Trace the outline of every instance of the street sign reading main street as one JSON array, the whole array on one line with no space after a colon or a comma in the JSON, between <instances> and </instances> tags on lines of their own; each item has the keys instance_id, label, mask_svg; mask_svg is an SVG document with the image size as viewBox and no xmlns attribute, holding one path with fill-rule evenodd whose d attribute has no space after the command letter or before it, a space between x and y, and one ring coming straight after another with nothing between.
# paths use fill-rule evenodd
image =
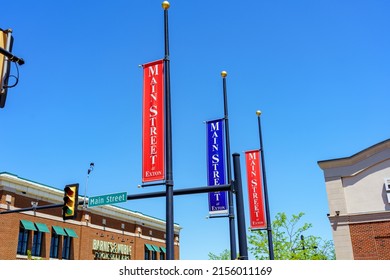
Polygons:
<instances>
[{"instance_id":1,"label":"street sign reading main street","mask_svg":"<svg viewBox=\"0 0 390 280\"><path fill-rule=\"evenodd\" d=\"M123 193L118 193L91 197L88 200L88 207L92 207L104 205L108 204L112 204L119 203L127 201L127 192L121 192Z\"/></svg>"}]
</instances>

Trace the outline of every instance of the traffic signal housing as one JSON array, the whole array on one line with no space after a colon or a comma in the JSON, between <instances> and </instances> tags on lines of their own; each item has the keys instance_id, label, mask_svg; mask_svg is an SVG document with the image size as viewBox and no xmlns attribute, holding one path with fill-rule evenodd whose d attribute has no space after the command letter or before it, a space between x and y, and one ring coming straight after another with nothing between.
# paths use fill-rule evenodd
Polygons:
<instances>
[{"instance_id":1,"label":"traffic signal housing","mask_svg":"<svg viewBox=\"0 0 390 280\"><path fill-rule=\"evenodd\" d=\"M8 88L9 87L8 82L10 74L10 67L11 67L10 63L10 59L6 58L6 56L2 54L0 54L0 108L4 108L6 100ZM4 30L0 28L0 48L6 51L7 52L11 52L12 50L13 40L12 31L11 29L5 30Z\"/></svg>"},{"instance_id":2,"label":"traffic signal housing","mask_svg":"<svg viewBox=\"0 0 390 280\"><path fill-rule=\"evenodd\" d=\"M79 184L69 184L71 185L66 185L64 189L64 196L63 201L64 199L63 214L63 218L64 220L71 219L75 219L77 216L78 198L78 194Z\"/></svg>"}]
</instances>

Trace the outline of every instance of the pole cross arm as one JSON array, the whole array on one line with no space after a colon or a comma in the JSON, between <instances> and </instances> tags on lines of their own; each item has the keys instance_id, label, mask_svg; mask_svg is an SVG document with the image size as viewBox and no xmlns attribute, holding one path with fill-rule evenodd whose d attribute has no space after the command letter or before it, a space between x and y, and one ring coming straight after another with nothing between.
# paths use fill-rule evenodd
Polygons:
<instances>
[{"instance_id":1,"label":"pole cross arm","mask_svg":"<svg viewBox=\"0 0 390 280\"><path fill-rule=\"evenodd\" d=\"M181 195L198 194L211 192L218 191L230 191L231 185L216 185L214 186L208 186L191 188L183 189L178 189L173 191L173 195ZM23 208L5 211L0 211L0 215L3 214L8 214L27 211L36 210L48 209L57 208L63 207L63 203L59 204L54 204ZM165 190L160 192L154 192L142 194L127 195L127 200L135 200L140 199L153 198L164 197L166 194ZM82 205L86 202L83 200L78 201L78 205ZM88 202L85 203L88 205Z\"/></svg>"},{"instance_id":2,"label":"pole cross arm","mask_svg":"<svg viewBox=\"0 0 390 280\"><path fill-rule=\"evenodd\" d=\"M4 211L0 212L0 214L8 214L21 212L30 211L35 211L43 209L47 209L58 208L63 207L63 203L59 204L54 204L38 206L33 205L32 207L16 209L12 210Z\"/></svg>"},{"instance_id":3,"label":"pole cross arm","mask_svg":"<svg viewBox=\"0 0 390 280\"><path fill-rule=\"evenodd\" d=\"M0 47L0 53L7 57L10 61L18 63L20 65L22 65L26 62L23 59L18 57L14 55L10 52Z\"/></svg>"}]
</instances>

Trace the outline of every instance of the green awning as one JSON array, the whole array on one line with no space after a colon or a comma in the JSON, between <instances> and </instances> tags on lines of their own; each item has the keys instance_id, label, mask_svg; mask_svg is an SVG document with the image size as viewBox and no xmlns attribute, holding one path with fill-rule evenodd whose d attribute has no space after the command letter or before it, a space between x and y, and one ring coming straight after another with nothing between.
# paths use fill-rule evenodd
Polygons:
<instances>
[{"instance_id":1,"label":"green awning","mask_svg":"<svg viewBox=\"0 0 390 280\"><path fill-rule=\"evenodd\" d=\"M161 251L164 253L166 253L166 248L164 247L160 247Z\"/></svg>"},{"instance_id":2,"label":"green awning","mask_svg":"<svg viewBox=\"0 0 390 280\"><path fill-rule=\"evenodd\" d=\"M154 251L159 252L160 252L160 250L158 246L152 245L151 246L153 247Z\"/></svg>"},{"instance_id":3,"label":"green awning","mask_svg":"<svg viewBox=\"0 0 390 280\"><path fill-rule=\"evenodd\" d=\"M58 226L52 226L54 231L57 235L61 235L65 236L67 235L63 228Z\"/></svg>"},{"instance_id":4,"label":"green awning","mask_svg":"<svg viewBox=\"0 0 390 280\"><path fill-rule=\"evenodd\" d=\"M152 245L149 244L145 244L145 245L149 251L154 251L154 247L153 249Z\"/></svg>"},{"instance_id":5,"label":"green awning","mask_svg":"<svg viewBox=\"0 0 390 280\"><path fill-rule=\"evenodd\" d=\"M50 233L50 232L47 226L45 225L47 224L39 223L36 222L35 224L39 232L41 232Z\"/></svg>"},{"instance_id":6,"label":"green awning","mask_svg":"<svg viewBox=\"0 0 390 280\"><path fill-rule=\"evenodd\" d=\"M29 230L37 231L35 230L37 230L33 222L25 220L22 220L20 221L22 225L25 228L23 229Z\"/></svg>"},{"instance_id":7,"label":"green awning","mask_svg":"<svg viewBox=\"0 0 390 280\"><path fill-rule=\"evenodd\" d=\"M78 236L74 230L73 229L65 228L65 232L66 232L68 236L75 238L78 238Z\"/></svg>"}]
</instances>

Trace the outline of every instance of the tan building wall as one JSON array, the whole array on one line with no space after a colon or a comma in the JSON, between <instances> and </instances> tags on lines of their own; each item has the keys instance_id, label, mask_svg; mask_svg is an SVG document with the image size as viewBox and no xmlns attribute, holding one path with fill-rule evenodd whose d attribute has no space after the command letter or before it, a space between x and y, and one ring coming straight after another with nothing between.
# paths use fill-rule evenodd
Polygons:
<instances>
[{"instance_id":1,"label":"tan building wall","mask_svg":"<svg viewBox=\"0 0 390 280\"><path fill-rule=\"evenodd\" d=\"M125 209L110 205L84 209L80 206L76 220L62 220L62 208L40 209L0 215L0 260L27 259L27 254L18 255L19 232L23 225L21 221L33 222L36 229L39 223L46 225L49 232L43 233L42 252L39 258L50 259L51 240L55 226L68 230L73 230L76 236L71 238L71 254L70 259L81 260L106 259L124 259L141 260L145 259L145 249L149 252L150 257L154 254L157 259L164 255L165 243L165 221ZM57 204L63 203L63 191L24 179L8 173L0 173L0 212L25 208L31 208L31 202L38 202L38 206ZM174 258L179 260L179 240L180 226L175 223ZM33 241L33 236L40 230L31 230L28 240L28 248L31 252ZM59 236L59 259L61 259L63 244L65 237Z\"/></svg>"},{"instance_id":2,"label":"tan building wall","mask_svg":"<svg viewBox=\"0 0 390 280\"><path fill-rule=\"evenodd\" d=\"M384 253L385 250L390 251L390 244L387 240L390 236L390 199L390 189L386 190L385 183L385 179L390 177L390 140L386 140L349 157L322 161L317 162L324 173L329 209L329 219L332 230L337 259L390 259L390 254Z\"/></svg>"}]
</instances>

